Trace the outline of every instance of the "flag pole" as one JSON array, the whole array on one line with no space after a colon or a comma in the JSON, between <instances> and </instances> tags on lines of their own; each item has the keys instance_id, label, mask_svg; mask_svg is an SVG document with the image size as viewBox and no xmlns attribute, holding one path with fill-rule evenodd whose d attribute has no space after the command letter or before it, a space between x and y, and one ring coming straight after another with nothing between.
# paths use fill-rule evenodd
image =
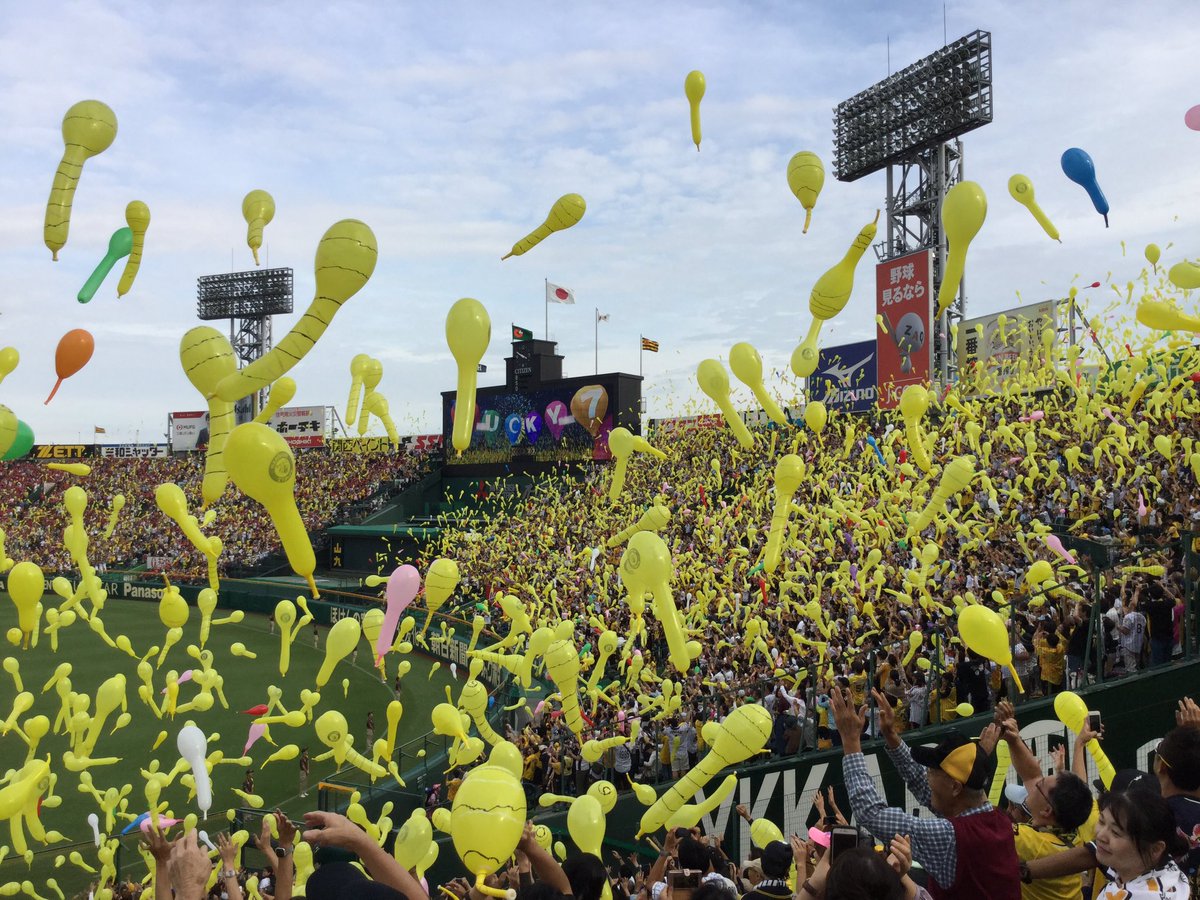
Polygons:
<instances>
[{"instance_id":1,"label":"flag pole","mask_svg":"<svg viewBox=\"0 0 1200 900\"><path fill-rule=\"evenodd\" d=\"M595 359L595 374L598 375L598 331L599 315L598 308L595 308L595 320L594 325L595 341L594 345Z\"/></svg>"},{"instance_id":2,"label":"flag pole","mask_svg":"<svg viewBox=\"0 0 1200 900\"><path fill-rule=\"evenodd\" d=\"M548 278L544 278L544 311L545 315L544 330L544 339L549 341L548 326Z\"/></svg>"}]
</instances>

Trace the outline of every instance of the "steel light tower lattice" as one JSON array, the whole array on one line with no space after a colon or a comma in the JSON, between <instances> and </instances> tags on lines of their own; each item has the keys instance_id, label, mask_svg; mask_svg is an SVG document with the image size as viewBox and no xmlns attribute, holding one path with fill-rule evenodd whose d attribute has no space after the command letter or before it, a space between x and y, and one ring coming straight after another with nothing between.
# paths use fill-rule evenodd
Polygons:
<instances>
[{"instance_id":1,"label":"steel light tower lattice","mask_svg":"<svg viewBox=\"0 0 1200 900\"><path fill-rule=\"evenodd\" d=\"M941 281L948 246L940 224L941 205L947 191L964 177L961 135L993 121L991 39L990 32L974 31L837 105L834 120L834 168L837 179L850 182L882 169L887 169L886 238L874 247L880 262L923 249L934 249L933 288L935 296ZM931 374L948 383L957 368L949 339L950 327L964 317L966 301L965 280L949 310L931 324L933 333Z\"/></svg>"},{"instance_id":2,"label":"steel light tower lattice","mask_svg":"<svg viewBox=\"0 0 1200 900\"><path fill-rule=\"evenodd\" d=\"M293 312L293 270L289 268L272 268L205 276L197 278L197 317L204 321L228 319L230 323L230 340L240 368L264 355L272 346L272 315ZM251 415L256 415L266 403L266 390L253 394Z\"/></svg>"}]
</instances>

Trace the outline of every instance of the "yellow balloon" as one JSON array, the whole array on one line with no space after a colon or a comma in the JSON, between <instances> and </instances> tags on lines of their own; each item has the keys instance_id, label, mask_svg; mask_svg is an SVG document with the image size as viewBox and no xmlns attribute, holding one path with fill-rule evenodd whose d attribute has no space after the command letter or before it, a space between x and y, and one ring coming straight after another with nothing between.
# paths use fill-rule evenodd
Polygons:
<instances>
[{"instance_id":1,"label":"yellow balloon","mask_svg":"<svg viewBox=\"0 0 1200 900\"><path fill-rule=\"evenodd\" d=\"M1035 587L1039 586L1053 577L1053 569L1050 563L1045 560L1036 560L1029 568L1026 577L1027 584Z\"/></svg>"},{"instance_id":2,"label":"yellow balloon","mask_svg":"<svg viewBox=\"0 0 1200 900\"><path fill-rule=\"evenodd\" d=\"M226 441L234 422L234 405L216 396L215 391L221 380L237 371L237 363L229 339L212 327L199 326L186 332L181 341L179 355L183 370L190 383L207 399L209 418L209 440L206 452L202 496L206 506L217 502L225 489L227 477L223 455Z\"/></svg>"},{"instance_id":3,"label":"yellow balloon","mask_svg":"<svg viewBox=\"0 0 1200 900\"><path fill-rule=\"evenodd\" d=\"M787 527L793 496L804 478L804 465L801 459L793 454L786 454L777 462L774 475L775 485L775 504L764 559L764 570L769 573L774 573L779 564L783 540Z\"/></svg>"},{"instance_id":4,"label":"yellow balloon","mask_svg":"<svg viewBox=\"0 0 1200 900\"><path fill-rule=\"evenodd\" d=\"M132 247L127 259L125 267L120 278L117 291L119 297L129 292L139 270L144 247L145 236L151 220L149 208L143 201L135 201L128 203L125 214L127 223L132 233Z\"/></svg>"},{"instance_id":5,"label":"yellow balloon","mask_svg":"<svg viewBox=\"0 0 1200 900\"><path fill-rule=\"evenodd\" d=\"M321 667L316 676L315 683L319 689L328 682L336 665L353 651L361 637L361 626L356 618L349 616L339 620L329 631L326 639L325 656Z\"/></svg>"},{"instance_id":6,"label":"yellow balloon","mask_svg":"<svg viewBox=\"0 0 1200 900\"><path fill-rule=\"evenodd\" d=\"M577 798L572 802L568 812L567 821L568 832L576 845L582 851L601 858L601 849L605 832L605 821L600 801L594 797L586 794Z\"/></svg>"},{"instance_id":7,"label":"yellow balloon","mask_svg":"<svg viewBox=\"0 0 1200 900\"><path fill-rule=\"evenodd\" d=\"M67 241L74 194L85 161L111 147L117 132L117 120L111 108L98 100L87 100L76 103L67 110L62 123L62 134L65 146L64 153L54 177L47 205L44 226L44 242L51 251L53 260L58 260L58 252Z\"/></svg>"},{"instance_id":8,"label":"yellow balloon","mask_svg":"<svg viewBox=\"0 0 1200 900\"><path fill-rule=\"evenodd\" d=\"M297 388L295 381L291 377L284 376L272 384L268 402L253 421L264 424L268 424L275 413L293 399Z\"/></svg>"},{"instance_id":9,"label":"yellow balloon","mask_svg":"<svg viewBox=\"0 0 1200 900\"><path fill-rule=\"evenodd\" d=\"M769 418L778 424L785 427L790 424L785 414L774 400L767 392L763 379L763 368L761 358L757 350L748 342L739 342L731 348L729 356L729 366L735 376L750 389Z\"/></svg>"},{"instance_id":10,"label":"yellow balloon","mask_svg":"<svg viewBox=\"0 0 1200 900\"><path fill-rule=\"evenodd\" d=\"M905 387L901 395L899 407L905 426L906 439L914 459L922 470L927 473L932 466L924 445L924 441L920 428L920 422L929 408L930 398L927 389L919 384L912 384Z\"/></svg>"},{"instance_id":11,"label":"yellow balloon","mask_svg":"<svg viewBox=\"0 0 1200 900\"><path fill-rule=\"evenodd\" d=\"M925 529L939 512L945 508L945 504L951 497L965 489L970 483L975 473L973 456L961 456L953 459L944 468L938 485L923 511L910 522L909 531L913 534L918 534Z\"/></svg>"},{"instance_id":12,"label":"yellow balloon","mask_svg":"<svg viewBox=\"0 0 1200 900\"><path fill-rule=\"evenodd\" d=\"M1172 284L1181 289L1188 290L1200 287L1200 266L1187 261L1183 261L1172 266L1168 272L1168 278Z\"/></svg>"},{"instance_id":13,"label":"yellow balloon","mask_svg":"<svg viewBox=\"0 0 1200 900\"><path fill-rule=\"evenodd\" d=\"M297 509L293 492L295 481L295 460L293 452L282 436L267 426L252 422L237 426L229 436L224 455L230 476L241 491L258 502L266 509L279 536L292 569L306 579L314 597L320 596L312 576L316 566L315 557L306 529Z\"/></svg>"},{"instance_id":14,"label":"yellow balloon","mask_svg":"<svg viewBox=\"0 0 1200 900\"><path fill-rule=\"evenodd\" d=\"M512 256L519 256L531 249L551 234L571 227L579 222L586 211L586 201L578 194L571 193L562 196L554 204L544 222L514 245L508 254L502 257L502 261Z\"/></svg>"},{"instance_id":15,"label":"yellow balloon","mask_svg":"<svg viewBox=\"0 0 1200 900\"><path fill-rule=\"evenodd\" d=\"M979 183L968 181L962 181L950 188L944 199L941 215L944 233L950 243L944 276L939 290L936 316L940 317L953 301L958 292L964 269L966 256L970 243L983 225L987 212L987 197Z\"/></svg>"},{"instance_id":16,"label":"yellow balloon","mask_svg":"<svg viewBox=\"0 0 1200 900\"><path fill-rule=\"evenodd\" d=\"M0 456L6 454L16 439L18 428L18 419L8 407L0 405ZM0 376L1 381L3 376Z\"/></svg>"},{"instance_id":17,"label":"yellow balloon","mask_svg":"<svg viewBox=\"0 0 1200 900\"><path fill-rule=\"evenodd\" d=\"M656 831L681 807L693 797L714 776L724 768L737 765L755 754L764 747L771 734L772 716L762 705L748 704L733 710L717 732L708 752L684 777L670 786L642 816L639 826L639 835Z\"/></svg>"},{"instance_id":18,"label":"yellow balloon","mask_svg":"<svg viewBox=\"0 0 1200 900\"><path fill-rule=\"evenodd\" d=\"M20 359L19 351L13 347L0 348L0 383L18 367Z\"/></svg>"},{"instance_id":19,"label":"yellow balloon","mask_svg":"<svg viewBox=\"0 0 1200 900\"><path fill-rule=\"evenodd\" d=\"M167 585L159 602L158 613L162 624L168 628L182 628L188 621L190 608L177 587L173 585Z\"/></svg>"},{"instance_id":20,"label":"yellow balloon","mask_svg":"<svg viewBox=\"0 0 1200 900\"><path fill-rule=\"evenodd\" d=\"M825 173L822 161L816 154L810 151L802 151L795 154L788 163L787 180L789 187L806 211L805 220L802 233L807 233L811 220L812 211L824 184Z\"/></svg>"},{"instance_id":21,"label":"yellow balloon","mask_svg":"<svg viewBox=\"0 0 1200 900\"><path fill-rule=\"evenodd\" d=\"M472 298L462 298L453 305L447 316L445 330L448 346L455 359L458 371L457 376L452 443L459 455L469 447L475 423L477 367L490 342L491 332L490 319L484 305Z\"/></svg>"},{"instance_id":22,"label":"yellow balloon","mask_svg":"<svg viewBox=\"0 0 1200 900\"><path fill-rule=\"evenodd\" d=\"M251 191L244 197L242 205L242 214L248 226L247 243L252 252L256 265L260 265L259 252L263 242L263 233L265 226L272 221L276 211L274 199L266 190L256 189Z\"/></svg>"},{"instance_id":23,"label":"yellow balloon","mask_svg":"<svg viewBox=\"0 0 1200 900\"><path fill-rule=\"evenodd\" d=\"M696 377L698 385L707 396L716 402L727 425L732 431L740 446L747 449L753 446L753 439L745 423L732 406L729 381L724 366L716 359L705 359L698 365Z\"/></svg>"},{"instance_id":24,"label":"yellow balloon","mask_svg":"<svg viewBox=\"0 0 1200 900\"><path fill-rule=\"evenodd\" d=\"M476 877L476 887L491 896L507 897L506 892L482 885L484 877L504 865L512 855L522 835L526 821L526 805L525 794L520 782L511 772L495 766L483 765L470 771L460 786L452 805L450 823L451 837L456 851L467 870Z\"/></svg>"},{"instance_id":25,"label":"yellow balloon","mask_svg":"<svg viewBox=\"0 0 1200 900\"><path fill-rule=\"evenodd\" d=\"M689 103L690 113L691 137L699 152L702 136L701 132L700 103L705 93L706 83L703 73L697 70L693 70L685 77L685 94Z\"/></svg>"},{"instance_id":26,"label":"yellow balloon","mask_svg":"<svg viewBox=\"0 0 1200 900\"><path fill-rule=\"evenodd\" d=\"M1200 332L1200 317L1186 314L1167 301L1147 299L1140 300L1136 310L1137 321L1149 328L1157 330Z\"/></svg>"},{"instance_id":27,"label":"yellow balloon","mask_svg":"<svg viewBox=\"0 0 1200 900\"><path fill-rule=\"evenodd\" d=\"M1026 175L1018 174L1010 178L1008 184L1009 193L1017 202L1026 207L1049 237L1056 241L1060 240L1059 232L1036 202L1034 188L1030 179Z\"/></svg>"},{"instance_id":28,"label":"yellow balloon","mask_svg":"<svg viewBox=\"0 0 1200 900\"><path fill-rule=\"evenodd\" d=\"M968 702L962 702L957 705L955 709L958 716L964 718L970 718L975 714L975 710L972 704Z\"/></svg>"},{"instance_id":29,"label":"yellow balloon","mask_svg":"<svg viewBox=\"0 0 1200 900\"><path fill-rule=\"evenodd\" d=\"M855 269L864 252L876 235L879 210L874 220L862 228L841 260L819 277L810 294L809 307L813 319L808 333L802 342L793 352L791 359L792 370L799 377L809 377L816 369L819 359L817 342L822 324L840 313L847 303L853 288Z\"/></svg>"},{"instance_id":30,"label":"yellow balloon","mask_svg":"<svg viewBox=\"0 0 1200 900\"><path fill-rule=\"evenodd\" d=\"M651 507L640 517L637 522L616 535L608 539L607 546L611 548L622 544L634 534L640 531L661 531L670 520L671 516L670 510L666 507L659 504Z\"/></svg>"},{"instance_id":31,"label":"yellow balloon","mask_svg":"<svg viewBox=\"0 0 1200 900\"><path fill-rule=\"evenodd\" d=\"M654 532L639 532L630 539L620 564L620 574L631 599L642 599L647 593L653 596L656 615L667 639L670 663L681 673L686 673L699 648L690 646L681 626L670 585L673 569L670 552L664 540Z\"/></svg>"},{"instance_id":32,"label":"yellow balloon","mask_svg":"<svg viewBox=\"0 0 1200 900\"><path fill-rule=\"evenodd\" d=\"M520 779L523 769L523 760L520 750L513 743L506 741L502 741L493 746L488 758L488 765L495 766L507 770L515 777Z\"/></svg>"},{"instance_id":33,"label":"yellow balloon","mask_svg":"<svg viewBox=\"0 0 1200 900\"><path fill-rule=\"evenodd\" d=\"M414 869L427 853L432 837L432 827L423 809L417 808L397 833L393 853L395 859L405 869Z\"/></svg>"},{"instance_id":34,"label":"yellow balloon","mask_svg":"<svg viewBox=\"0 0 1200 900\"><path fill-rule=\"evenodd\" d=\"M32 635L37 628L39 615L38 606L44 593L45 583L43 572L35 563L24 561L18 563L9 571L7 585L10 598L17 609L19 629L24 639L24 648L28 648Z\"/></svg>"},{"instance_id":35,"label":"yellow balloon","mask_svg":"<svg viewBox=\"0 0 1200 900\"><path fill-rule=\"evenodd\" d=\"M1019 691L1024 694L1023 687L1012 663L1011 648L1006 627L998 615L990 609L981 605L967 605L961 609L958 616L959 635L969 649L998 664L1009 668Z\"/></svg>"},{"instance_id":36,"label":"yellow balloon","mask_svg":"<svg viewBox=\"0 0 1200 900\"><path fill-rule=\"evenodd\" d=\"M1078 695L1071 691L1063 691L1055 695L1054 706L1056 715L1066 727L1077 733L1081 731L1088 714L1087 704ZM1115 775L1115 769L1097 740L1093 739L1087 742L1086 749L1096 763L1102 784L1108 789Z\"/></svg>"},{"instance_id":37,"label":"yellow balloon","mask_svg":"<svg viewBox=\"0 0 1200 900\"><path fill-rule=\"evenodd\" d=\"M826 426L828 415L826 408L823 402L818 400L811 400L806 405L804 411L804 417L805 423L815 434L821 434Z\"/></svg>"},{"instance_id":38,"label":"yellow balloon","mask_svg":"<svg viewBox=\"0 0 1200 900\"><path fill-rule=\"evenodd\" d=\"M760 849L764 849L772 842L785 842L782 832L773 822L765 818L760 818L752 821L750 828L750 834L753 844Z\"/></svg>"},{"instance_id":39,"label":"yellow balloon","mask_svg":"<svg viewBox=\"0 0 1200 900\"><path fill-rule=\"evenodd\" d=\"M263 389L276 381L303 359L323 334L339 309L367 283L374 271L378 255L376 238L370 228L362 221L347 219L335 223L322 236L315 254L315 295L304 314L287 334L269 351L243 368L223 378L215 391L223 400L234 402Z\"/></svg>"}]
</instances>

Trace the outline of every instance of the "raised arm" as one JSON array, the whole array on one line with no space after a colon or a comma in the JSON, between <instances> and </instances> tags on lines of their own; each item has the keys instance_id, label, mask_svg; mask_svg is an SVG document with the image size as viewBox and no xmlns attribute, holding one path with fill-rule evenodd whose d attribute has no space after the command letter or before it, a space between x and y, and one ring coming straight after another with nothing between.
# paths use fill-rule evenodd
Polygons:
<instances>
[{"instance_id":1,"label":"raised arm","mask_svg":"<svg viewBox=\"0 0 1200 900\"><path fill-rule=\"evenodd\" d=\"M517 849L525 854L533 871L541 881L563 894L572 895L571 884L558 862L543 848L537 843L533 823L528 821Z\"/></svg>"}]
</instances>

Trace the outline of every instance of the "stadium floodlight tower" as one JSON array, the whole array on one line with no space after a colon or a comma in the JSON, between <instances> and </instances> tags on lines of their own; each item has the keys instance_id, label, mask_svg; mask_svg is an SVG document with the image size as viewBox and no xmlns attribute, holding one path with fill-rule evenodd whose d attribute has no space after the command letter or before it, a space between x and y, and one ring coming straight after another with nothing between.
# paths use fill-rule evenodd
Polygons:
<instances>
[{"instance_id":1,"label":"stadium floodlight tower","mask_svg":"<svg viewBox=\"0 0 1200 900\"><path fill-rule=\"evenodd\" d=\"M962 135L993 120L991 40L990 32L974 31L839 104L835 110L835 175L839 181L850 182L882 169L887 169L886 239L875 247L880 262L923 249L934 249L933 294L941 284L947 248L940 221L942 201L949 188L963 179ZM933 325L933 363L930 374L947 383L957 369L949 339L950 327L965 314L965 286L946 312Z\"/></svg>"},{"instance_id":2,"label":"stadium floodlight tower","mask_svg":"<svg viewBox=\"0 0 1200 900\"><path fill-rule=\"evenodd\" d=\"M240 368L264 355L272 346L271 315L292 313L293 309L293 272L291 268L271 268L198 277L197 282L197 316L203 321L230 319L230 340ZM252 396L251 417L260 412L266 401L266 389Z\"/></svg>"}]
</instances>

